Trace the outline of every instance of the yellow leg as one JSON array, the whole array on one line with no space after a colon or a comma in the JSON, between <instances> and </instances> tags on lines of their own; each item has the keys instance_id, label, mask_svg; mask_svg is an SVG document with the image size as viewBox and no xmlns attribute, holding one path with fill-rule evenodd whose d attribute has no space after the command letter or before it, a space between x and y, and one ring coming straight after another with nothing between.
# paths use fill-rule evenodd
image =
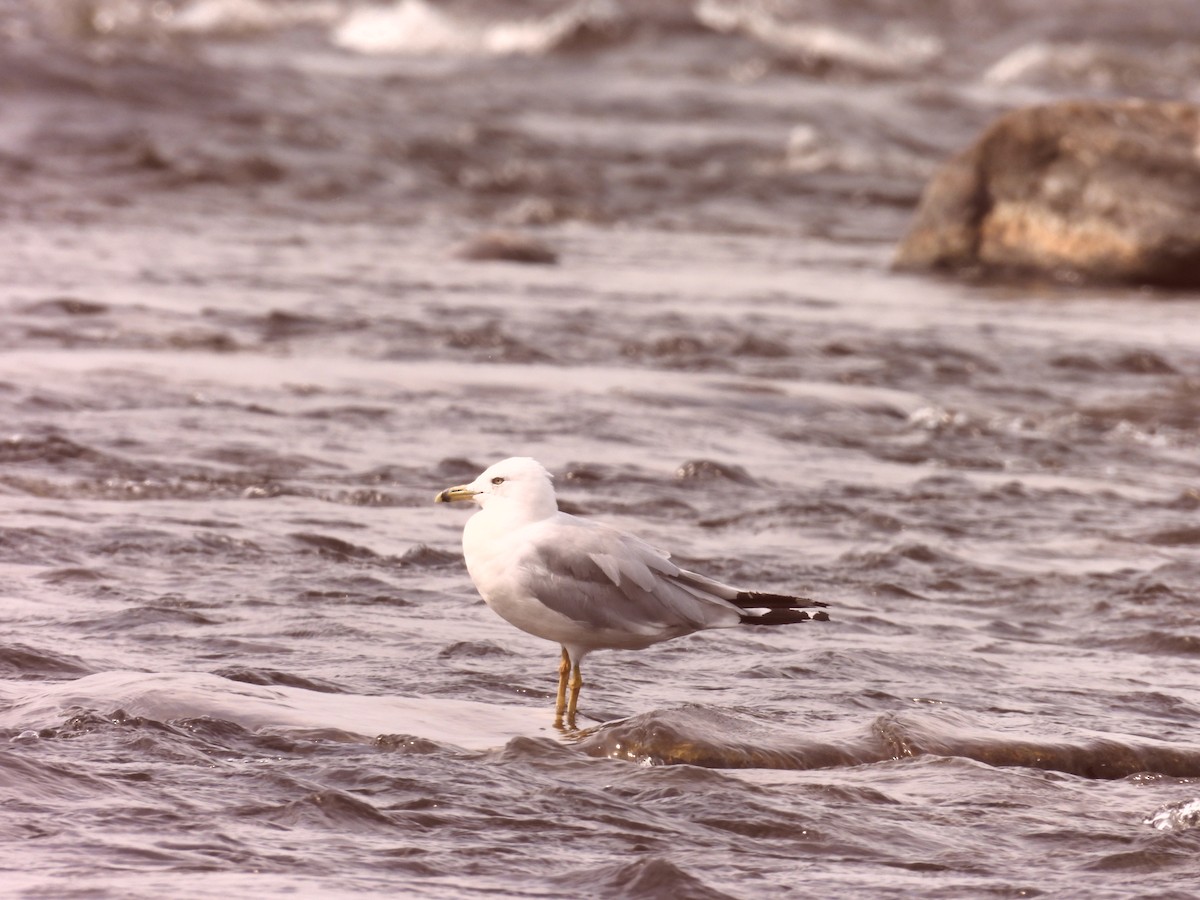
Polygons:
<instances>
[{"instance_id":1,"label":"yellow leg","mask_svg":"<svg viewBox=\"0 0 1200 900\"><path fill-rule=\"evenodd\" d=\"M567 712L567 726L572 729L576 728L576 714L578 698L580 690L583 685L579 664L575 663L571 671L570 690L570 697Z\"/></svg>"},{"instance_id":2,"label":"yellow leg","mask_svg":"<svg viewBox=\"0 0 1200 900\"><path fill-rule=\"evenodd\" d=\"M564 710L566 706L566 693L568 681L568 676L571 670L571 664L567 650L563 648L560 662L554 727L562 728Z\"/></svg>"}]
</instances>

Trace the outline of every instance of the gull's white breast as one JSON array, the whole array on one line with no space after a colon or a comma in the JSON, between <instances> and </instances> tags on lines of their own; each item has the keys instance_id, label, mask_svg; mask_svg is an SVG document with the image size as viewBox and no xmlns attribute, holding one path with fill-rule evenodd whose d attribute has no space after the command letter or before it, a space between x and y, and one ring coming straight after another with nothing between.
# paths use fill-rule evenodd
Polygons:
<instances>
[{"instance_id":1,"label":"gull's white breast","mask_svg":"<svg viewBox=\"0 0 1200 900\"><path fill-rule=\"evenodd\" d=\"M531 526L513 528L500 516L490 516L484 511L479 511L465 524L463 539L464 555L470 577L487 605L510 624L530 634L562 644L590 644L592 635L586 625L576 622L549 608L538 600L523 583L517 563L525 543L524 529Z\"/></svg>"},{"instance_id":2,"label":"gull's white breast","mask_svg":"<svg viewBox=\"0 0 1200 900\"><path fill-rule=\"evenodd\" d=\"M513 527L512 522L504 515L489 515L494 511L484 510L475 514L466 524L463 537L464 555L469 573L482 598L495 613L520 630L567 647L575 660L593 649L640 649L663 640L694 630L694 628L656 627L642 623L622 629L601 626L585 617L576 619L556 611L531 590L529 572L522 566L529 561L529 547L537 541L540 531L551 525L551 521L541 520Z\"/></svg>"}]
</instances>

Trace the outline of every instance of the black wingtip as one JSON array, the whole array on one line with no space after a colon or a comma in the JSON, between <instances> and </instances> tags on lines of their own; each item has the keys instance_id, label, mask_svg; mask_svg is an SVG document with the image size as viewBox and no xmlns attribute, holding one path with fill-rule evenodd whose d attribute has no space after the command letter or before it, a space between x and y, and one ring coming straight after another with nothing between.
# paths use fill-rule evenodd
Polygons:
<instances>
[{"instance_id":1,"label":"black wingtip","mask_svg":"<svg viewBox=\"0 0 1200 900\"><path fill-rule=\"evenodd\" d=\"M829 621L829 614L823 611L818 611L811 614L803 610L782 608L770 610L761 614L750 614L742 615L740 620L742 624L754 626L774 626L798 623L808 621Z\"/></svg>"},{"instance_id":2,"label":"black wingtip","mask_svg":"<svg viewBox=\"0 0 1200 900\"><path fill-rule=\"evenodd\" d=\"M827 608L827 603L806 598L766 592L748 591L739 591L733 601L742 609L762 608L774 610L808 608Z\"/></svg>"},{"instance_id":3,"label":"black wingtip","mask_svg":"<svg viewBox=\"0 0 1200 900\"><path fill-rule=\"evenodd\" d=\"M740 617L743 624L759 626L772 626L790 624L808 621L829 621L829 615L823 609L829 604L805 598L766 592L740 591L733 601L746 612ZM817 609L810 613L804 608ZM751 610L766 610L766 612L755 612Z\"/></svg>"}]
</instances>

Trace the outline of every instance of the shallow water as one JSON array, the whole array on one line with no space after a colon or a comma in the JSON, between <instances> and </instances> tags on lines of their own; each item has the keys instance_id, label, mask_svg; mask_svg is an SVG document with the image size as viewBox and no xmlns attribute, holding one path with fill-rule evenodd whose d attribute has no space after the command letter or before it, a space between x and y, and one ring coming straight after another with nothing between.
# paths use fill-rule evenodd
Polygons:
<instances>
[{"instance_id":1,"label":"shallow water","mask_svg":"<svg viewBox=\"0 0 1200 900\"><path fill-rule=\"evenodd\" d=\"M928 4L927 18L885 19L871 5L771 17L747 3L525 6L399 4L384 24L362 25L388 9L355 3L97 3L5 5L3 72L18 88L0 114L0 164L7 172L0 301L0 485L6 514L0 529L0 828L6 889L19 896L208 896L376 893L428 896L1166 896L1196 877L1197 577L1200 573L1200 342L1192 297L1041 285L975 286L890 275L886 262L928 171L1000 108L1049 96L1159 91L1196 81L1186 6L1101 4L1086 20L1021 4ZM432 506L433 494L512 454L535 455L555 473L563 508L633 530L693 568L757 589L799 592L831 603L831 622L700 634L643 651L590 656L579 736L551 728L557 650L496 620L470 587L457 546L466 511ZM516 233L557 257L551 266L464 258L463 244L494 228Z\"/></svg>"}]
</instances>

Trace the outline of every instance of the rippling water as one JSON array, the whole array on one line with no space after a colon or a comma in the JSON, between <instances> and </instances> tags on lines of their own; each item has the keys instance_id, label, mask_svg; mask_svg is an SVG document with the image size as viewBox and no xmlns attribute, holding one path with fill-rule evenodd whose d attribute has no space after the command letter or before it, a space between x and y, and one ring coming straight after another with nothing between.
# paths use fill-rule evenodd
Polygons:
<instances>
[{"instance_id":1,"label":"rippling water","mask_svg":"<svg viewBox=\"0 0 1200 900\"><path fill-rule=\"evenodd\" d=\"M1199 21L1188 5L933 3L903 20L887 4L617 3L422 3L79 0L31 7L8 0L0 70L13 89L0 113L0 165L6 180L0 301L0 600L0 834L6 890L20 896L473 895L630 897L1168 895L1196 878L1200 624L1200 340L1193 298L1158 293L958 284L890 275L887 260L929 171L1001 108L1062 95L1169 94L1196 82ZM469 585L457 543L466 512L432 506L433 493L513 454L536 456L555 473L563 507L634 531L694 568L734 582L828 600L832 621L789 629L721 631L589 658L584 732L564 737L551 727L558 650L495 619Z\"/></svg>"}]
</instances>

